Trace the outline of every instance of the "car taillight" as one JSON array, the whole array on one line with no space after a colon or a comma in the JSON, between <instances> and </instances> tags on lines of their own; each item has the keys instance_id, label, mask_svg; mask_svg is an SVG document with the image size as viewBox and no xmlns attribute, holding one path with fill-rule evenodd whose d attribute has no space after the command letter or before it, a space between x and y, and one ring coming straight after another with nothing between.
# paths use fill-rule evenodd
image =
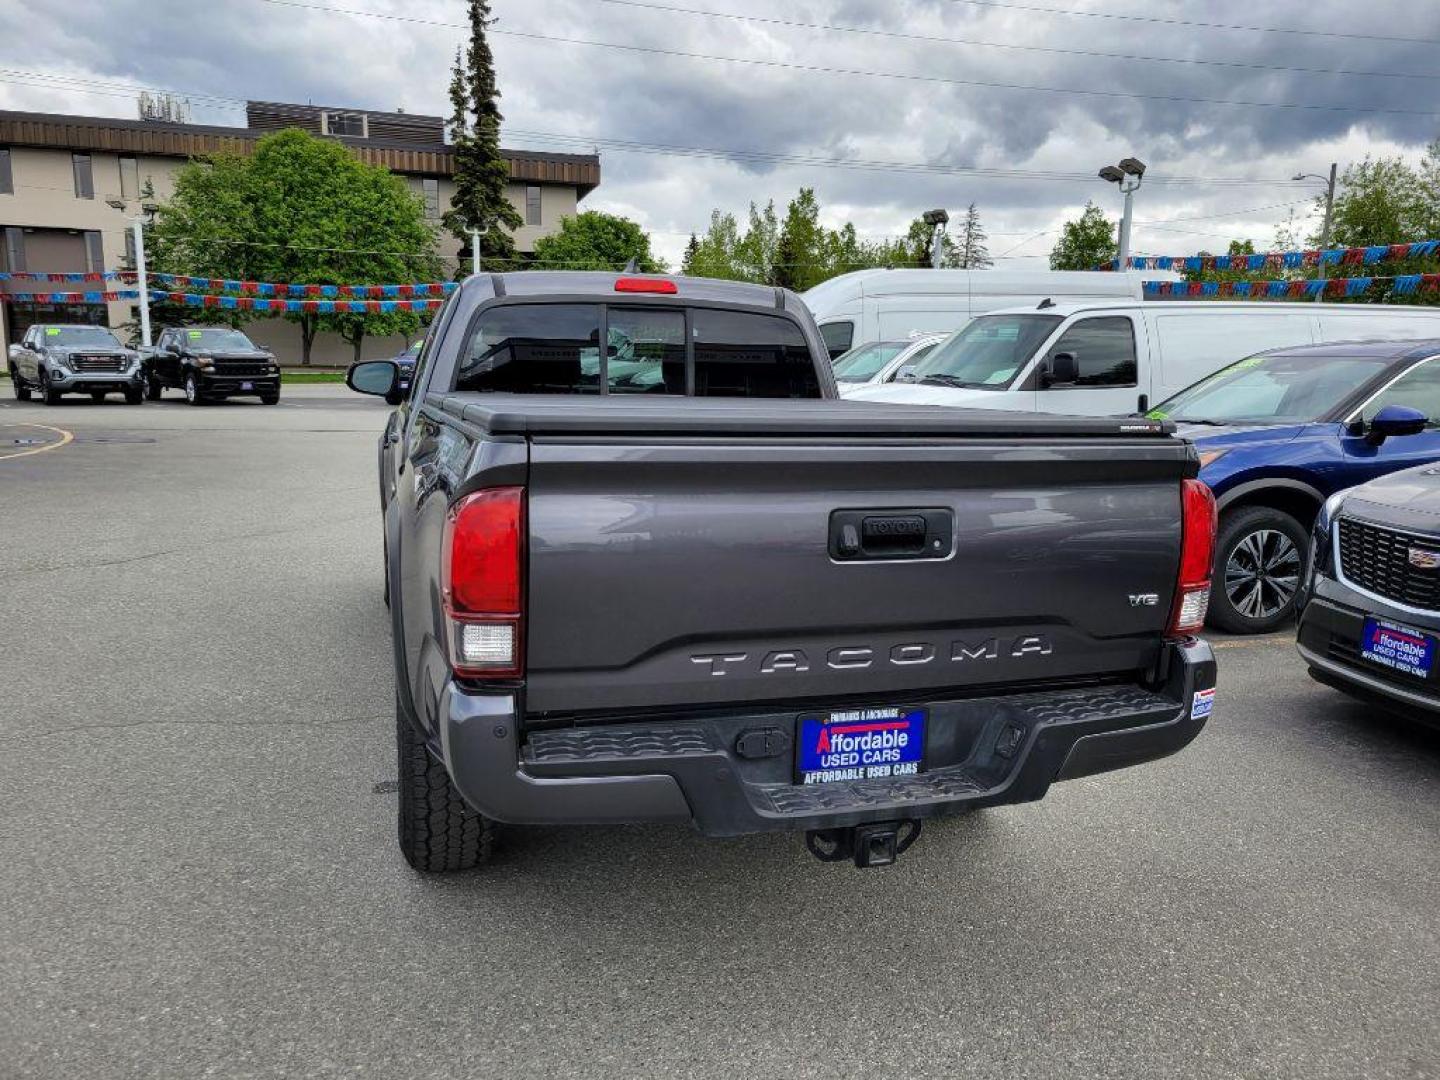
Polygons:
<instances>
[{"instance_id":1,"label":"car taillight","mask_svg":"<svg viewBox=\"0 0 1440 1080\"><path fill-rule=\"evenodd\" d=\"M1182 545L1177 587L1167 635L1173 637L1197 632L1204 626L1208 611L1217 524L1215 499L1210 488L1198 479L1187 479L1182 482Z\"/></svg>"},{"instance_id":2,"label":"car taillight","mask_svg":"<svg viewBox=\"0 0 1440 1080\"><path fill-rule=\"evenodd\" d=\"M457 675L480 678L519 678L523 673L523 624L524 490L521 486L485 489L460 499L448 512L442 545L442 596L448 621L450 660Z\"/></svg>"}]
</instances>

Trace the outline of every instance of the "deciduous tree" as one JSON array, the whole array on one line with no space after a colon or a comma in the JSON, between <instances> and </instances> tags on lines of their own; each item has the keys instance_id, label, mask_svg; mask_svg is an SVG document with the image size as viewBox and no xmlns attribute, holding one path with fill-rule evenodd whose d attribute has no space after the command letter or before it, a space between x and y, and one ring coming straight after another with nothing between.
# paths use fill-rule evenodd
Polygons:
<instances>
[{"instance_id":1,"label":"deciduous tree","mask_svg":"<svg viewBox=\"0 0 1440 1080\"><path fill-rule=\"evenodd\" d=\"M1118 249L1115 237L1115 227L1098 207L1088 201L1079 219L1064 222L1060 237L1050 255L1051 270L1093 270L1108 264L1117 257Z\"/></svg>"}]
</instances>

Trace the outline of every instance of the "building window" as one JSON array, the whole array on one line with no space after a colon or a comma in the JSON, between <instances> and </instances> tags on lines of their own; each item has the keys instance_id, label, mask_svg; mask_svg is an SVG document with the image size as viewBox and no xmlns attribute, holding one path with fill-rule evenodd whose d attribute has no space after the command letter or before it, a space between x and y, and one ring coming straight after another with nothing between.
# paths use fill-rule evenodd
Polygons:
<instances>
[{"instance_id":1,"label":"building window","mask_svg":"<svg viewBox=\"0 0 1440 1080\"><path fill-rule=\"evenodd\" d=\"M3 231L4 246L0 246L0 269L12 272L18 272L26 270L25 246L24 233L20 227L5 227Z\"/></svg>"},{"instance_id":2,"label":"building window","mask_svg":"<svg viewBox=\"0 0 1440 1080\"><path fill-rule=\"evenodd\" d=\"M438 179L432 178L422 178L423 197L426 217L432 220L438 219L440 215L439 202L439 186Z\"/></svg>"},{"instance_id":3,"label":"building window","mask_svg":"<svg viewBox=\"0 0 1440 1080\"><path fill-rule=\"evenodd\" d=\"M105 270L102 237L100 231L84 231L84 238L88 273L97 273Z\"/></svg>"},{"instance_id":4,"label":"building window","mask_svg":"<svg viewBox=\"0 0 1440 1080\"><path fill-rule=\"evenodd\" d=\"M121 197L127 201L137 199L140 193L139 188L138 161L134 156L122 156L118 158L119 166L120 188Z\"/></svg>"},{"instance_id":5,"label":"building window","mask_svg":"<svg viewBox=\"0 0 1440 1080\"><path fill-rule=\"evenodd\" d=\"M323 114L324 130L327 135L334 136L361 138L367 137L367 130L366 115L359 113L328 112Z\"/></svg>"},{"instance_id":6,"label":"building window","mask_svg":"<svg viewBox=\"0 0 1440 1080\"><path fill-rule=\"evenodd\" d=\"M85 199L94 199L94 193L92 167L90 154L74 153L72 157L72 168L74 183L75 197Z\"/></svg>"},{"instance_id":7,"label":"building window","mask_svg":"<svg viewBox=\"0 0 1440 1080\"><path fill-rule=\"evenodd\" d=\"M14 189L10 149L0 146L0 194L14 194Z\"/></svg>"},{"instance_id":8,"label":"building window","mask_svg":"<svg viewBox=\"0 0 1440 1080\"><path fill-rule=\"evenodd\" d=\"M133 229L127 228L123 231L124 243L124 260L126 269L135 269L136 265L136 250Z\"/></svg>"},{"instance_id":9,"label":"building window","mask_svg":"<svg viewBox=\"0 0 1440 1080\"><path fill-rule=\"evenodd\" d=\"M541 205L541 188L537 185L530 185L525 188L526 206L526 224L532 226L538 226L542 224Z\"/></svg>"}]
</instances>

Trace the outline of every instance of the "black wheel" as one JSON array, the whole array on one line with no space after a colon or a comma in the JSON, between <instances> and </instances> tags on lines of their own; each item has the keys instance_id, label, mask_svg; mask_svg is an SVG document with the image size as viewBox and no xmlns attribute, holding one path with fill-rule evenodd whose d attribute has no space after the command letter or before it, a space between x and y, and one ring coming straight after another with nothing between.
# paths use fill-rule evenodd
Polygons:
<instances>
[{"instance_id":1,"label":"black wheel","mask_svg":"<svg viewBox=\"0 0 1440 1080\"><path fill-rule=\"evenodd\" d=\"M163 389L160 383L156 380L152 378L147 381L145 394L150 401L155 401L160 400Z\"/></svg>"},{"instance_id":2,"label":"black wheel","mask_svg":"<svg viewBox=\"0 0 1440 1080\"><path fill-rule=\"evenodd\" d=\"M185 378L184 390L187 403L192 406L199 406L206 403L206 399L193 373L188 373Z\"/></svg>"},{"instance_id":3,"label":"black wheel","mask_svg":"<svg viewBox=\"0 0 1440 1080\"><path fill-rule=\"evenodd\" d=\"M22 402L31 400L32 393L29 385L22 380L17 370L12 367L10 374L15 396L17 400Z\"/></svg>"},{"instance_id":4,"label":"black wheel","mask_svg":"<svg viewBox=\"0 0 1440 1080\"><path fill-rule=\"evenodd\" d=\"M431 755L418 731L397 701L396 712L399 808L398 813L398 838L402 853L412 868L425 872L459 871L476 867L490 860L494 845L495 823L474 811L454 788L443 764Z\"/></svg>"},{"instance_id":5,"label":"black wheel","mask_svg":"<svg viewBox=\"0 0 1440 1080\"><path fill-rule=\"evenodd\" d=\"M47 371L43 367L40 371L40 390L44 401L47 406L58 405L63 394L51 385Z\"/></svg>"},{"instance_id":6,"label":"black wheel","mask_svg":"<svg viewBox=\"0 0 1440 1080\"><path fill-rule=\"evenodd\" d=\"M142 403L144 399L144 390L139 387L127 387L124 391L124 396L125 402L129 405L138 405Z\"/></svg>"},{"instance_id":7,"label":"black wheel","mask_svg":"<svg viewBox=\"0 0 1440 1080\"><path fill-rule=\"evenodd\" d=\"M90 396L93 401L97 403L103 403L106 397L106 392L102 390L90 390Z\"/></svg>"},{"instance_id":8,"label":"black wheel","mask_svg":"<svg viewBox=\"0 0 1440 1080\"><path fill-rule=\"evenodd\" d=\"M278 405L280 398L279 391L260 395L260 400L263 405Z\"/></svg>"},{"instance_id":9,"label":"black wheel","mask_svg":"<svg viewBox=\"0 0 1440 1080\"><path fill-rule=\"evenodd\" d=\"M1256 634L1270 632L1287 623L1294 615L1298 589L1303 577L1308 557L1309 539L1305 529L1292 515L1266 507L1249 507L1221 517L1208 620L1213 627L1235 634Z\"/></svg>"}]
</instances>

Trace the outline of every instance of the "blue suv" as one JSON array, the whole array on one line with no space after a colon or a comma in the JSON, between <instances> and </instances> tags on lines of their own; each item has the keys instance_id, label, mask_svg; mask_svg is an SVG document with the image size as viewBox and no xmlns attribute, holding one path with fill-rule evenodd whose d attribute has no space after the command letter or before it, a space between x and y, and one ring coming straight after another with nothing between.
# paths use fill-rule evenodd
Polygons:
<instances>
[{"instance_id":1,"label":"blue suv","mask_svg":"<svg viewBox=\"0 0 1440 1080\"><path fill-rule=\"evenodd\" d=\"M1214 490L1221 516L1208 620L1212 627L1247 635L1275 630L1291 617L1309 556L1309 532L1320 508L1331 494L1400 469L1440 460L1440 340L1418 342L1331 343L1270 351L1237 362L1172 397L1147 415L1173 420L1200 452L1200 478Z\"/></svg>"}]
</instances>

